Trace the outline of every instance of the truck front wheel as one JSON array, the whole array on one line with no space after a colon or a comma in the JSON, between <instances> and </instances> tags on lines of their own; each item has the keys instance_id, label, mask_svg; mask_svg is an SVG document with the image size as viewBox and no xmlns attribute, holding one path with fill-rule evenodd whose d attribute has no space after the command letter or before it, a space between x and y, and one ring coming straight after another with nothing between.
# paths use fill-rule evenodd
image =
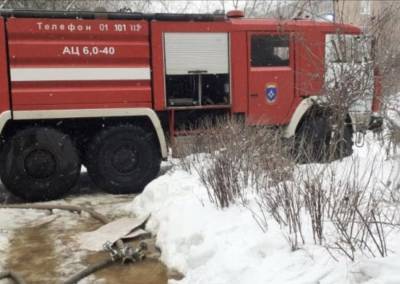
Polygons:
<instances>
[{"instance_id":1,"label":"truck front wheel","mask_svg":"<svg viewBox=\"0 0 400 284\"><path fill-rule=\"evenodd\" d=\"M157 144L151 132L147 131L140 127L132 125L121 125L106 128L98 133L89 144L86 159L88 172L93 182L100 188L108 192L118 194L141 192L148 183L157 176L160 169L161 158Z\"/></svg>"},{"instance_id":2,"label":"truck front wheel","mask_svg":"<svg viewBox=\"0 0 400 284\"><path fill-rule=\"evenodd\" d=\"M310 116L305 119L300 126L296 133L295 140L295 152L296 160L302 163L311 162L322 162L326 156L329 145L330 132L331 133L329 124L326 118L322 116Z\"/></svg>"},{"instance_id":3,"label":"truck front wheel","mask_svg":"<svg viewBox=\"0 0 400 284\"><path fill-rule=\"evenodd\" d=\"M0 173L1 179L6 188L15 195L28 201L39 201L56 199L60 197L71 189L77 182L80 172L81 164L75 148L69 136L51 128L41 127L32 127L20 131L7 141L5 144L0 157Z\"/></svg>"},{"instance_id":4,"label":"truck front wheel","mask_svg":"<svg viewBox=\"0 0 400 284\"><path fill-rule=\"evenodd\" d=\"M352 148L353 144L352 139L353 131L350 125L344 125L343 134L339 135L333 131L333 126L329 123L328 118L322 115L312 116L306 118L302 123L297 131L295 138L295 151L296 160L302 163L313 162L324 162L333 159L339 159L352 155Z\"/></svg>"}]
</instances>

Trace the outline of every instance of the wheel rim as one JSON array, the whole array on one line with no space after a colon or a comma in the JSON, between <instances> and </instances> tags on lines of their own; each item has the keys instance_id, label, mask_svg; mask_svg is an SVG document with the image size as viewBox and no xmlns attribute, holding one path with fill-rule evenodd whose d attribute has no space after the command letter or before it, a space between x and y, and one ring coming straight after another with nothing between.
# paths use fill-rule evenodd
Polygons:
<instances>
[{"instance_id":1,"label":"wheel rim","mask_svg":"<svg viewBox=\"0 0 400 284\"><path fill-rule=\"evenodd\" d=\"M41 179L47 178L53 175L56 171L56 160L53 154L46 150L42 149L38 149L31 152L27 155L24 161L25 170L30 176L34 178Z\"/></svg>"},{"instance_id":2,"label":"wheel rim","mask_svg":"<svg viewBox=\"0 0 400 284\"><path fill-rule=\"evenodd\" d=\"M131 145L123 145L119 147L114 150L111 161L112 162L112 166L119 172L123 174L127 174L130 173L136 169L138 162L138 154L136 148Z\"/></svg>"}]
</instances>

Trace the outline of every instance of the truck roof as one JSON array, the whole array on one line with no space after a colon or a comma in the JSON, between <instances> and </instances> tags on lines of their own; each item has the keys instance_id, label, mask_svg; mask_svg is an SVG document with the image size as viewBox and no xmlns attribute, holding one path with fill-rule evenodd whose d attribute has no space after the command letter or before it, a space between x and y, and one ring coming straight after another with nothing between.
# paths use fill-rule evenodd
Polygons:
<instances>
[{"instance_id":1,"label":"truck roof","mask_svg":"<svg viewBox=\"0 0 400 284\"><path fill-rule=\"evenodd\" d=\"M280 26L284 30L291 31L295 31L301 29L315 29L327 33L334 33L359 34L363 31L358 27L353 25L331 22L327 22L304 19L281 20L273 19L262 19L244 18L242 19L231 19L231 21L234 25L241 26L245 29L257 29L269 27Z\"/></svg>"},{"instance_id":2,"label":"truck roof","mask_svg":"<svg viewBox=\"0 0 400 284\"><path fill-rule=\"evenodd\" d=\"M75 11L57 11L35 10L0 10L0 15L4 17L31 18L50 18L73 19L113 19L152 20L187 21L225 21L225 14L188 14L166 13L151 13L129 12L119 12Z\"/></svg>"},{"instance_id":3,"label":"truck roof","mask_svg":"<svg viewBox=\"0 0 400 284\"><path fill-rule=\"evenodd\" d=\"M359 34L362 32L360 28L352 25L329 22L324 22L305 19L282 20L263 18L231 18L225 14L221 13L217 14L203 14L151 13L129 12L108 12L86 11L56 11L34 10L0 10L0 16L4 17L27 18L40 18L63 19L102 19L119 20L123 19L130 20L142 20L173 21L225 22L229 21L234 25L239 28L256 30L279 25L283 28L294 31L300 28L305 29L309 28L316 29L329 33L334 33L339 32L344 33Z\"/></svg>"}]
</instances>

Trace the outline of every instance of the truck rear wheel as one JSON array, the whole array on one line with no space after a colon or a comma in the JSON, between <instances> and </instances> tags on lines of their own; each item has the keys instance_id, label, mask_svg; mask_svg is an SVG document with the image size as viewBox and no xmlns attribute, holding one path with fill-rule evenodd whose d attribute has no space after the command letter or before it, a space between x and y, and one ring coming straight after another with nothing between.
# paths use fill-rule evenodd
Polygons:
<instances>
[{"instance_id":1,"label":"truck rear wheel","mask_svg":"<svg viewBox=\"0 0 400 284\"><path fill-rule=\"evenodd\" d=\"M66 135L52 128L40 127L33 127L18 132L10 139L5 144L0 157L0 176L3 183L10 192L23 199L30 201L40 201L56 199L68 192L77 182L80 172L81 164L75 148L70 138Z\"/></svg>"},{"instance_id":2,"label":"truck rear wheel","mask_svg":"<svg viewBox=\"0 0 400 284\"><path fill-rule=\"evenodd\" d=\"M108 192L116 194L133 193L141 192L148 183L156 177L160 170L161 156L159 152L158 146L151 132L146 131L140 127L131 125L122 125L107 128L98 133L89 145L86 160L88 172L93 182L100 188Z\"/></svg>"}]
</instances>

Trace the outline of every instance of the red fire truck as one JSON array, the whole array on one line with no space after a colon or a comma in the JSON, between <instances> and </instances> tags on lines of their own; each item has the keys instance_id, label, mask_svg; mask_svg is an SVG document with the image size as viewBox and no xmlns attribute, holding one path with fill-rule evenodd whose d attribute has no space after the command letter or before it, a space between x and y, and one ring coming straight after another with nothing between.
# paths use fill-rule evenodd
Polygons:
<instances>
[{"instance_id":1,"label":"red fire truck","mask_svg":"<svg viewBox=\"0 0 400 284\"><path fill-rule=\"evenodd\" d=\"M46 200L60 197L75 185L81 172L81 164L85 165L92 180L98 187L113 193L138 192L158 174L161 160L167 158L168 152L165 132L170 138L180 134L179 130L182 125L199 117L232 114L243 116L248 125L267 125L282 126L286 138L295 137L308 120L312 109L318 108L316 97L320 96L324 82L325 44L327 37L338 32L351 36L361 35L361 30L355 26L305 20L280 21L263 19L244 19L241 12L233 11L225 15L201 14L160 14L69 12L2 11L0 19L0 128L2 140L0 164L1 180L9 191L26 200ZM379 112L379 103L363 109L348 113L348 119L351 124L351 132L367 130L375 112ZM375 84L375 97L380 93L379 84Z\"/></svg>"}]
</instances>

